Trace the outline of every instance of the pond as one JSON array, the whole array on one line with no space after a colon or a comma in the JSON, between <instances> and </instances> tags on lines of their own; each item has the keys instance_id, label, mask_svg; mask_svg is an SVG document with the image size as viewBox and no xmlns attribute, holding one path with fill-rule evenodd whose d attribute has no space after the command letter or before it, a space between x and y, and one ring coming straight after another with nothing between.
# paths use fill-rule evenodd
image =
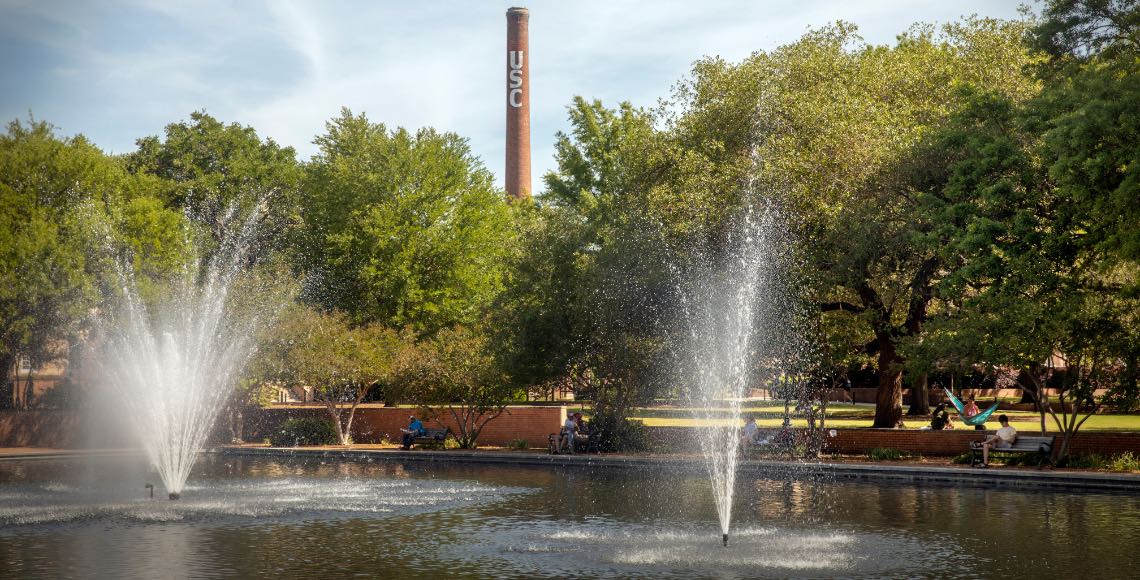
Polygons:
<instances>
[{"instance_id":1,"label":"pond","mask_svg":"<svg viewBox=\"0 0 1140 580\"><path fill-rule=\"evenodd\" d=\"M208 455L199 460L181 500L149 499L144 483L155 480L141 458L0 462L0 577L136 577L147 578L289 576L324 577L633 577L654 578L735 577L990 577L1130 577L1140 541L1140 495L1080 493L959 486L828 481L820 478L743 476L739 479L730 546L722 548L709 483L699 474L656 469L498 466L381 461L251 458Z\"/></svg>"}]
</instances>

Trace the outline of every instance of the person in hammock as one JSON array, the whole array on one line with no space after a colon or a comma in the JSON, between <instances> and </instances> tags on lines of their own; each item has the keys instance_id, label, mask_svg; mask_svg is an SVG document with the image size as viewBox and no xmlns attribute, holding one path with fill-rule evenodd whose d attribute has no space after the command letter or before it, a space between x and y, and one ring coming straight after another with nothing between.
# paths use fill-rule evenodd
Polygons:
<instances>
[{"instance_id":1,"label":"person in hammock","mask_svg":"<svg viewBox=\"0 0 1140 580\"><path fill-rule=\"evenodd\" d=\"M974 395L970 395L963 411L963 415L966 419L980 414L980 410L976 403ZM984 424L975 425L975 430L985 430Z\"/></svg>"}]
</instances>

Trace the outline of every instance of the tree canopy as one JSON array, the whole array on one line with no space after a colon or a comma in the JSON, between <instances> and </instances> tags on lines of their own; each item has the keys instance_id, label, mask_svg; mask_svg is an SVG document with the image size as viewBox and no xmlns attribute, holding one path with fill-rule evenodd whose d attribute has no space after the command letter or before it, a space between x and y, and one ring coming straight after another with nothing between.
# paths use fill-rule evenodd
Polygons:
<instances>
[{"instance_id":1,"label":"tree canopy","mask_svg":"<svg viewBox=\"0 0 1140 580\"><path fill-rule=\"evenodd\" d=\"M355 323L375 322L395 327L411 326L427 334L453 324L473 322L503 287L506 255L511 245L510 208L481 162L471 154L467 141L455 134L423 129L413 133L401 128L390 130L346 109L327 125L327 133L317 138L320 151L307 167L302 208L307 229L301 242L306 268L312 275L311 299L327 308L343 309Z\"/></svg>"},{"instance_id":2,"label":"tree canopy","mask_svg":"<svg viewBox=\"0 0 1140 580\"><path fill-rule=\"evenodd\" d=\"M282 384L314 386L338 414L338 401L357 405L369 384L388 381L388 395L418 402L459 403L492 417L518 392L569 386L607 418L624 419L634 406L684 391L674 367L686 339L682 319L686 265L730 258L734 229L749 208L763 207L777 215L790 290L782 299L797 314L784 331L806 334L792 375L817 386L848 378L877 390L875 427L901 424L903 387L911 387L913 414L924 414L928 378L949 372L1013 376L1069 438L1080 428L1080 416L1108 403L1128 408L1140 400L1140 276L1140 63L1140 6L1121 0L1050 0L1039 16L1015 22L970 17L944 26L914 25L889 45L868 45L849 22L822 26L787 44L734 62L706 56L652 109L574 97L567 107L569 129L555 136L555 169L543 177L544 191L532 201L508 201L463 137L445 130L392 128L344 108L315 139L318 153L308 162L244 124L222 122L201 111L139 142L136 152L109 157L81 136L60 137L47 122L12 122L0 142L0 361L10 370L20 358L39 365L82 339L92 314L104 306L123 270L137 279L143 296L158 297L194 255L213 251L239 213L263 216L266 234L257 240L267 276L287 269L304 291L265 341L256 376ZM1070 405L1050 408L1044 389L1055 389ZM771 366L770 353L756 353L754 366ZM455 416L477 434L482 423Z\"/></svg>"}]
</instances>

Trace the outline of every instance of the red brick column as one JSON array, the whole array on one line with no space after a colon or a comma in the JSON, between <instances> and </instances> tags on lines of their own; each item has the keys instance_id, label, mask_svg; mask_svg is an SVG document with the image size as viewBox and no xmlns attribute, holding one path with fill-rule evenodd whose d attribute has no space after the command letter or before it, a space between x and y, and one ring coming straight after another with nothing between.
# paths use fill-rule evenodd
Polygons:
<instances>
[{"instance_id":1,"label":"red brick column","mask_svg":"<svg viewBox=\"0 0 1140 580\"><path fill-rule=\"evenodd\" d=\"M527 9L518 7L507 10L507 77L506 100L506 152L505 185L508 196L515 198L529 197L531 193L531 166L530 151L529 68L530 54L528 44L528 27L529 13Z\"/></svg>"}]
</instances>

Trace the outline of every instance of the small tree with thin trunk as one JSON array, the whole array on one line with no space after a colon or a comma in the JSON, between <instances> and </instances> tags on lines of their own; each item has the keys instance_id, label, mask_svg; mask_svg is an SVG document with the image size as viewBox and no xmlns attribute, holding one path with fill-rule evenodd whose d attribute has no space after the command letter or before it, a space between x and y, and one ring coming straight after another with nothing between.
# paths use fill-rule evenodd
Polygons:
<instances>
[{"instance_id":1,"label":"small tree with thin trunk","mask_svg":"<svg viewBox=\"0 0 1140 580\"><path fill-rule=\"evenodd\" d=\"M251 366L255 375L262 380L274 382L284 387L307 386L312 388L316 400L323 402L342 445L351 445L351 429L356 410L373 386L387 378L404 341L396 331L376 325L352 327L342 313L322 313L300 306L294 306L285 313L262 342L259 354Z\"/></svg>"},{"instance_id":2,"label":"small tree with thin trunk","mask_svg":"<svg viewBox=\"0 0 1140 580\"><path fill-rule=\"evenodd\" d=\"M455 436L460 448L476 448L479 435L489 422L503 414L515 393L495 358L488 350L488 337L476 330L461 327L440 332L433 340L421 344L418 358L401 372L412 379L411 395L422 407L424 416L442 425L441 414L446 413L458 428Z\"/></svg>"}]
</instances>

